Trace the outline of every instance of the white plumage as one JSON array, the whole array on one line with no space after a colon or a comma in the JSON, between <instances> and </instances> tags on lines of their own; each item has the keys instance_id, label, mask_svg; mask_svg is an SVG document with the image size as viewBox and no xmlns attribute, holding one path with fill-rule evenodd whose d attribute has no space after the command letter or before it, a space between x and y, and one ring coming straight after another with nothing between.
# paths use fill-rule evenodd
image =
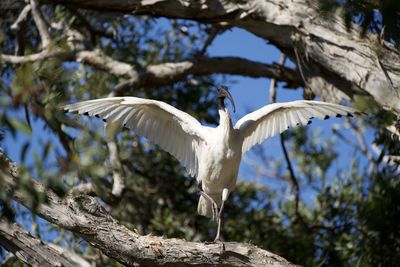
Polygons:
<instances>
[{"instance_id":1,"label":"white plumage","mask_svg":"<svg viewBox=\"0 0 400 267\"><path fill-rule=\"evenodd\" d=\"M194 118L188 114L177 109L170 105L160 101L131 97L116 97L85 101L65 106L64 111L99 117L108 122L115 122L133 130L138 134L146 137L178 159L190 175L195 176L205 194L200 195L198 213L212 218L216 212L213 208L213 201L220 208L222 201L222 191L227 197L228 191L234 190L241 158L243 154L255 145L262 142L267 138L275 135L297 125L306 125L314 118L325 119L331 116L349 116L357 111L349 107L325 102L300 100L286 103L278 103L267 105L243 117L233 126L229 113L224 104L225 97L234 102L226 87L222 86L218 88L220 124L216 128L203 126Z\"/></svg>"}]
</instances>

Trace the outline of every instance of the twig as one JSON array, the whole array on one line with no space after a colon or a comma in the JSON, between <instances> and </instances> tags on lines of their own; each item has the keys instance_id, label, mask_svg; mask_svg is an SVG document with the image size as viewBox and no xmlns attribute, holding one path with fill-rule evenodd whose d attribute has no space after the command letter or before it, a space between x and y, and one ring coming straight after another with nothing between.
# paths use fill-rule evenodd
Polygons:
<instances>
[{"instance_id":1,"label":"twig","mask_svg":"<svg viewBox=\"0 0 400 267\"><path fill-rule=\"evenodd\" d=\"M49 33L47 29L47 26L44 20L40 11L39 5L37 1L38 0L30 0L30 2L32 10L32 14L41 38L42 48L45 49L49 48L50 41L50 37Z\"/></svg>"},{"instance_id":2,"label":"twig","mask_svg":"<svg viewBox=\"0 0 400 267\"><path fill-rule=\"evenodd\" d=\"M290 175L290 179L294 190L295 196L295 209L296 217L302 221L304 222L299 212L300 193L300 189L299 184L296 177L290 160L285 144L283 134L280 134L280 141L284 155L285 159L286 160Z\"/></svg>"}]
</instances>

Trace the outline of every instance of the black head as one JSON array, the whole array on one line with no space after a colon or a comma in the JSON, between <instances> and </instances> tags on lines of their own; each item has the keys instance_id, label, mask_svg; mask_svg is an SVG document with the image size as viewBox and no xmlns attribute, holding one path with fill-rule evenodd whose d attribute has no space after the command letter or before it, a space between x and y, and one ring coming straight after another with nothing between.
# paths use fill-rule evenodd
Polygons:
<instances>
[{"instance_id":1,"label":"black head","mask_svg":"<svg viewBox=\"0 0 400 267\"><path fill-rule=\"evenodd\" d=\"M217 96L219 100L220 98L220 104L224 107L225 107L224 102L225 98L227 98L229 99L231 103L233 108L233 112L235 112L235 105L232 96L228 90L228 88L226 86L222 85L217 88Z\"/></svg>"}]
</instances>

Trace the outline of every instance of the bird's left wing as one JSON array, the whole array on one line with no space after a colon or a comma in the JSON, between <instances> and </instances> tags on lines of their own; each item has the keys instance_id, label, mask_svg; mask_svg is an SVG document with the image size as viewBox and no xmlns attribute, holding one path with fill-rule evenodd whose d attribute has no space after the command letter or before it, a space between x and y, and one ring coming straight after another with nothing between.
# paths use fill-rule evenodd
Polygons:
<instances>
[{"instance_id":1,"label":"bird's left wing","mask_svg":"<svg viewBox=\"0 0 400 267\"><path fill-rule=\"evenodd\" d=\"M172 106L163 102L159 101L134 97L113 97L80 102L73 104L67 105L63 107L66 112L77 112L80 114L102 118L105 122L115 122L125 127L132 129L138 134L147 138L171 154L182 163L190 175L196 176L198 172L198 159L202 144L206 137L206 127L204 127L194 118L188 114L179 110Z\"/></svg>"},{"instance_id":2,"label":"bird's left wing","mask_svg":"<svg viewBox=\"0 0 400 267\"><path fill-rule=\"evenodd\" d=\"M238 131L242 141L242 152L243 154L256 144L263 142L267 138L282 132L291 127L298 125L305 125L310 123L312 118L326 119L332 116L340 117L343 116L352 116L352 114L357 112L352 108L336 104L317 101L298 100L298 101L283 103L276 103L265 106L241 118L236 124L234 128Z\"/></svg>"}]
</instances>

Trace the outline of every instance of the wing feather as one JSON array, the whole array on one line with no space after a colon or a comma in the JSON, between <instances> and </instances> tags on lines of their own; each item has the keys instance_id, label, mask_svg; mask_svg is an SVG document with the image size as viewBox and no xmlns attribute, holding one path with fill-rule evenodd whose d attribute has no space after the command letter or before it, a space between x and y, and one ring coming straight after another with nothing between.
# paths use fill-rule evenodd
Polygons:
<instances>
[{"instance_id":1,"label":"wing feather","mask_svg":"<svg viewBox=\"0 0 400 267\"><path fill-rule=\"evenodd\" d=\"M138 134L147 138L171 154L180 161L190 175L197 176L198 172L198 157L200 156L202 143L206 140L207 134L206 127L204 127L195 119L188 114L177 109L172 106L160 101L145 99L134 97L113 97L80 102L64 106L64 110L68 112L77 112L84 115L100 117L108 122L115 122L133 130Z\"/></svg>"},{"instance_id":2,"label":"wing feather","mask_svg":"<svg viewBox=\"0 0 400 267\"><path fill-rule=\"evenodd\" d=\"M262 142L267 138L282 132L289 128L310 123L313 118L323 119L328 118L331 116L342 116L357 113L355 109L346 106L318 101L301 100L285 103L277 103L268 105L245 116L238 121L234 127L239 133L243 142L242 149L243 154L256 144Z\"/></svg>"}]
</instances>

